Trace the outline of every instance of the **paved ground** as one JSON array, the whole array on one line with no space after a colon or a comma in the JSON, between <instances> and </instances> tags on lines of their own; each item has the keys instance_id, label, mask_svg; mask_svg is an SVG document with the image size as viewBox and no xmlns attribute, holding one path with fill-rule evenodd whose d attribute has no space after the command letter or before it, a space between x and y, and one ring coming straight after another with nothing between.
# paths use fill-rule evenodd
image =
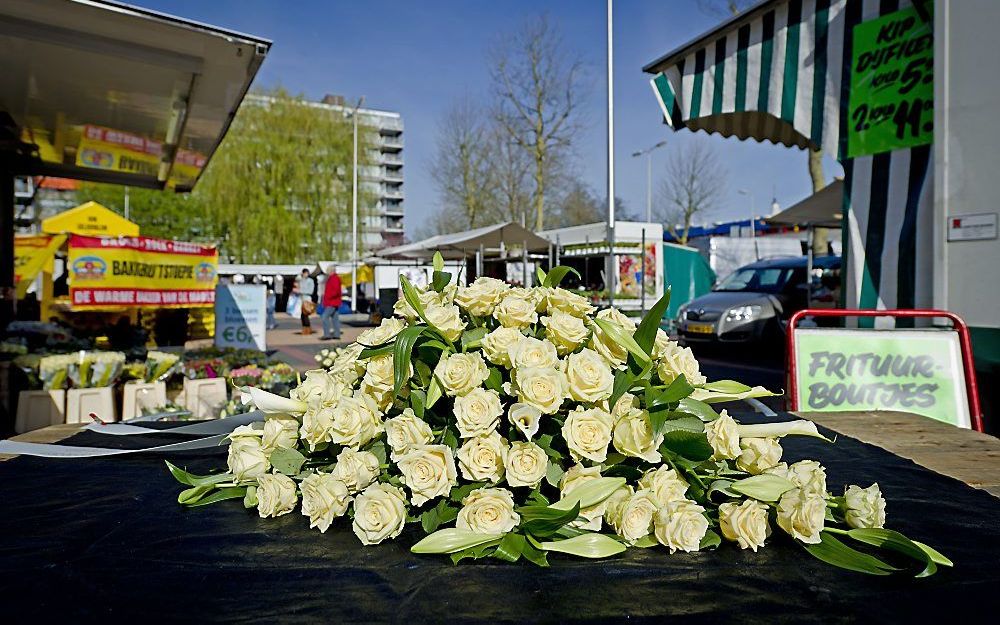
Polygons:
<instances>
[{"instance_id":1,"label":"paved ground","mask_svg":"<svg viewBox=\"0 0 1000 625\"><path fill-rule=\"evenodd\" d=\"M311 317L312 327L315 333L311 335L301 335L301 322L280 312L277 316L278 328L267 332L267 347L278 351L277 356L300 370L307 370L317 367L313 356L322 349L331 347L342 346L354 341L360 332L369 326L356 325L347 322L342 318L342 335L340 341L324 341L319 338L322 334L321 323L317 316Z\"/></svg>"}]
</instances>

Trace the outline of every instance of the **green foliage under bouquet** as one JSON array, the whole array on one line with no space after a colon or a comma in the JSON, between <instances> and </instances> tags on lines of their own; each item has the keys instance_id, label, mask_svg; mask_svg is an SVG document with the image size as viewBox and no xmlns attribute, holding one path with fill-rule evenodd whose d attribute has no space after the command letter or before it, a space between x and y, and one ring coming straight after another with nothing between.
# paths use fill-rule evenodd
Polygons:
<instances>
[{"instance_id":1,"label":"green foliage under bouquet","mask_svg":"<svg viewBox=\"0 0 1000 625\"><path fill-rule=\"evenodd\" d=\"M418 524L426 536L412 546L413 553L450 554L452 561L488 557L546 565L551 551L589 558L611 557L633 547L689 552L717 548L725 541L754 551L774 540L795 540L816 558L848 569L882 576L901 570L926 576L950 561L931 548L885 528L885 502L877 485L848 487L842 496L828 493L824 468L814 461L782 462L781 437L791 435L821 436L811 421L742 425L712 404L773 394L730 381L707 382L690 350L670 341L658 326L668 304L665 296L638 325L614 308L597 311L585 298L557 286L570 269L556 266L533 288L513 288L498 280L480 277L467 287L456 287L437 256L432 283L423 291L404 280L397 315L362 333L354 344L323 356L326 368L310 371L287 399L249 386L240 390L267 418L231 432L227 473L198 477L169 464L174 477L188 486L178 501L191 507L238 497L265 518L300 511L321 533L336 525L350 526L364 546L398 537L408 523Z\"/></svg>"}]
</instances>

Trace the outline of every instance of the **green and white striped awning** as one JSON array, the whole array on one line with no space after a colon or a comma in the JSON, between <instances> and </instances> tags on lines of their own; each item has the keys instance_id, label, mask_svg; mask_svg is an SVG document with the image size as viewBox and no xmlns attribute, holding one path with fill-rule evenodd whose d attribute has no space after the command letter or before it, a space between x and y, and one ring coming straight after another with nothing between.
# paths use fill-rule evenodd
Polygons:
<instances>
[{"instance_id":1,"label":"green and white striped awning","mask_svg":"<svg viewBox=\"0 0 1000 625\"><path fill-rule=\"evenodd\" d=\"M849 100L853 29L858 24L913 5L910 0L770 0L760 4L644 67L667 123L676 130L684 128L802 148L817 148L841 160L845 167L844 242L846 275L846 306L864 308L898 308L931 307L931 287L933 206L931 149L928 145L846 160L847 106Z\"/></svg>"}]
</instances>

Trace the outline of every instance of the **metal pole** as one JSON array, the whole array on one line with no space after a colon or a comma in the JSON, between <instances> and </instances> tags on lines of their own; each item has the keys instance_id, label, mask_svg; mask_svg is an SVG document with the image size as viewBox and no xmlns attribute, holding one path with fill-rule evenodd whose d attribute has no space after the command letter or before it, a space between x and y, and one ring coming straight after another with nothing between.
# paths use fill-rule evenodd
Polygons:
<instances>
[{"instance_id":1,"label":"metal pole","mask_svg":"<svg viewBox=\"0 0 1000 625\"><path fill-rule=\"evenodd\" d=\"M363 95L355 107L352 117L353 121L353 148L352 171L352 271L351 298L351 312L357 312L357 276L358 254L358 112L364 101Z\"/></svg>"},{"instance_id":2,"label":"metal pole","mask_svg":"<svg viewBox=\"0 0 1000 625\"><path fill-rule=\"evenodd\" d=\"M484 272L484 247L481 243L477 251L476 264L476 276L477 278L482 276Z\"/></svg>"},{"instance_id":3,"label":"metal pole","mask_svg":"<svg viewBox=\"0 0 1000 625\"><path fill-rule=\"evenodd\" d=\"M641 248L641 278L640 282L641 296L641 313L644 317L645 313L646 293L645 289L646 269L646 228L643 226L641 241L642 239Z\"/></svg>"},{"instance_id":4,"label":"metal pole","mask_svg":"<svg viewBox=\"0 0 1000 625\"><path fill-rule=\"evenodd\" d=\"M558 233L556 237L555 252L555 265L557 266L561 263L560 256L560 239Z\"/></svg>"},{"instance_id":5,"label":"metal pole","mask_svg":"<svg viewBox=\"0 0 1000 625\"><path fill-rule=\"evenodd\" d=\"M647 201L646 222L651 223L651 172L651 165L652 149L647 154Z\"/></svg>"},{"instance_id":6,"label":"metal pole","mask_svg":"<svg viewBox=\"0 0 1000 625\"><path fill-rule=\"evenodd\" d=\"M130 218L130 200L129 187L125 185L124 190L124 218L129 221Z\"/></svg>"},{"instance_id":7,"label":"metal pole","mask_svg":"<svg viewBox=\"0 0 1000 625\"><path fill-rule=\"evenodd\" d=\"M616 273L615 242L615 199L614 176L614 109L613 86L613 0L607 0L607 146L607 170L608 222L608 231L609 253L607 263L606 286L608 290L608 298L610 306L614 304L614 277Z\"/></svg>"},{"instance_id":8,"label":"metal pole","mask_svg":"<svg viewBox=\"0 0 1000 625\"><path fill-rule=\"evenodd\" d=\"M523 243L523 272L522 287L528 287L528 256L527 243L525 240Z\"/></svg>"},{"instance_id":9,"label":"metal pole","mask_svg":"<svg viewBox=\"0 0 1000 625\"><path fill-rule=\"evenodd\" d=\"M757 246L755 231L755 202L754 197L751 193L750 197L751 205L750 228L750 236L753 243L755 254L755 259L759 260L759 252Z\"/></svg>"},{"instance_id":10,"label":"metal pole","mask_svg":"<svg viewBox=\"0 0 1000 625\"><path fill-rule=\"evenodd\" d=\"M814 228L811 223L807 227L807 240L808 244L807 249L807 257L806 302L806 307L811 309L812 281L812 276L814 261L814 253L813 249L814 237Z\"/></svg>"}]
</instances>

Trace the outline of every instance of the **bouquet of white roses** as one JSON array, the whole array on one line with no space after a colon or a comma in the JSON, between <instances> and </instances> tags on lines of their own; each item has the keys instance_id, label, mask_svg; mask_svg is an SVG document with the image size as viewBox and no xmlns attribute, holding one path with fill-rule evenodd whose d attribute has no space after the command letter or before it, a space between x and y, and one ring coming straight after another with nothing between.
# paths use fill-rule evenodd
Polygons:
<instances>
[{"instance_id":1,"label":"bouquet of white roses","mask_svg":"<svg viewBox=\"0 0 1000 625\"><path fill-rule=\"evenodd\" d=\"M449 554L453 560L488 557L546 565L550 551L590 558L610 557L632 547L688 552L716 548L725 540L755 552L779 532L825 562L879 576L906 568L926 575L951 562L931 548L885 528L885 502L877 485L848 487L841 497L827 492L825 469L814 461L782 462L781 437L793 435L821 436L811 421L742 426L714 403L772 394L731 381L707 382L690 350L673 343L658 326L668 304L665 296L638 325L614 308L597 311L587 300L557 286L570 269L556 266L533 288L513 288L498 280L480 277L467 287L454 286L437 257L432 283L423 291L402 280L403 296L393 317L359 335L357 342L330 356L285 398L253 388L240 389L267 419L232 431L226 473L198 477L168 463L173 475L188 487L178 501L190 507L238 497L265 518L301 511L311 526L325 532L344 516L364 546L398 537L411 522L427 535L411 547L415 553Z\"/></svg>"},{"instance_id":2,"label":"bouquet of white roses","mask_svg":"<svg viewBox=\"0 0 1000 625\"><path fill-rule=\"evenodd\" d=\"M71 357L68 373L69 377L73 384L77 388L107 387L113 385L125 367L125 354L120 352L98 351L80 351Z\"/></svg>"},{"instance_id":3,"label":"bouquet of white roses","mask_svg":"<svg viewBox=\"0 0 1000 625\"><path fill-rule=\"evenodd\" d=\"M76 361L76 357L72 354L59 354L40 357L38 362L39 378L42 384L44 390L65 389L70 370Z\"/></svg>"},{"instance_id":4,"label":"bouquet of white roses","mask_svg":"<svg viewBox=\"0 0 1000 625\"><path fill-rule=\"evenodd\" d=\"M177 354L153 350L147 352L144 370L144 378L145 382L153 382L166 380L171 375L179 368L180 360L180 356Z\"/></svg>"}]
</instances>

